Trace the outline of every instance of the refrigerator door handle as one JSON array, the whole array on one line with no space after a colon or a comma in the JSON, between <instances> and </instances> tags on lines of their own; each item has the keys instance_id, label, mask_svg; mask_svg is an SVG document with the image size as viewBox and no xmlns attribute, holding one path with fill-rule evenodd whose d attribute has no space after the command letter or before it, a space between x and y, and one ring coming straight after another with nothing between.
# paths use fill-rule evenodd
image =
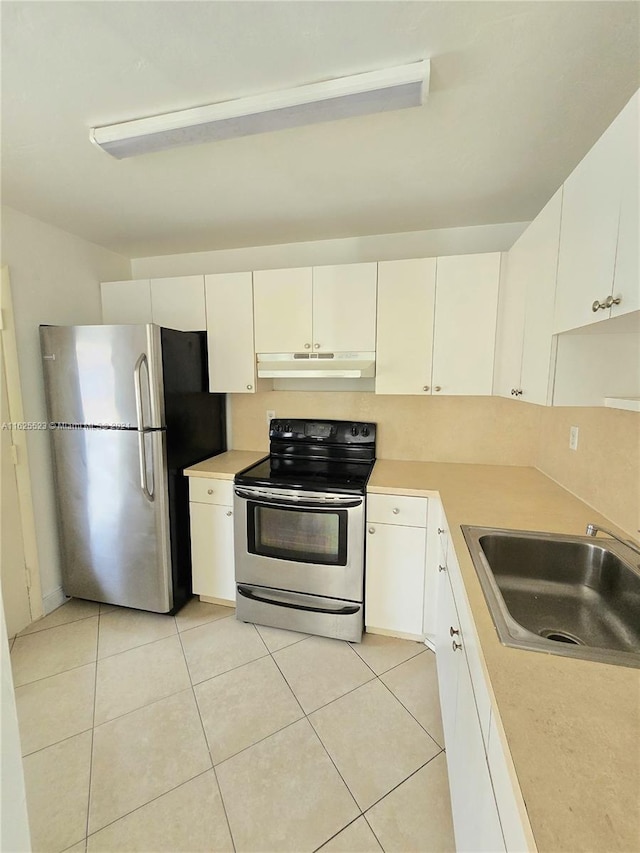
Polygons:
<instances>
[{"instance_id":1,"label":"refrigerator door handle","mask_svg":"<svg viewBox=\"0 0 640 853\"><path fill-rule=\"evenodd\" d=\"M148 364L146 354L142 353L137 360L134 369L134 383L138 437L140 476L140 481L142 492L149 501L154 501L154 494L149 488L148 484L143 410L142 397L142 383L141 379L142 365L146 364L148 373Z\"/></svg>"}]
</instances>

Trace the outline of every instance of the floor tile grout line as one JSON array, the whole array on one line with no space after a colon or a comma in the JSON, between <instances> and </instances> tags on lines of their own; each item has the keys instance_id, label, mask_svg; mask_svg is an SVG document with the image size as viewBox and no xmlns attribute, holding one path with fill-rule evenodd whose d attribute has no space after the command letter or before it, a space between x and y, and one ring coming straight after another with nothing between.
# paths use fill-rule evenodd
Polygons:
<instances>
[{"instance_id":1,"label":"floor tile grout line","mask_svg":"<svg viewBox=\"0 0 640 853\"><path fill-rule=\"evenodd\" d=\"M173 633L169 633L163 637L158 637L151 640L146 641L134 646L125 649L121 649L115 652L99 657L98 658L99 661L105 660L135 649L150 645L163 639L166 639L174 635ZM178 633L176 629L176 634Z\"/></svg>"},{"instance_id":2,"label":"floor tile grout line","mask_svg":"<svg viewBox=\"0 0 640 853\"><path fill-rule=\"evenodd\" d=\"M210 772L214 768L208 768L196 774L191 778L184 781L162 793L155 796L146 802L139 805L127 812L110 821L86 836L86 841L108 827L112 826L125 818L139 811L154 802L174 792L198 778Z\"/></svg>"},{"instance_id":3,"label":"floor tile grout line","mask_svg":"<svg viewBox=\"0 0 640 853\"><path fill-rule=\"evenodd\" d=\"M386 683L380 677L379 680L383 685L423 730L441 751L444 748L436 740L426 728Z\"/></svg>"},{"instance_id":4,"label":"floor tile grout line","mask_svg":"<svg viewBox=\"0 0 640 853\"><path fill-rule=\"evenodd\" d=\"M328 749L322 740L311 720L307 716L307 720L313 732L335 769L352 799L359 813L358 817L363 815L363 811L355 796L335 762Z\"/></svg>"},{"instance_id":5,"label":"floor tile grout line","mask_svg":"<svg viewBox=\"0 0 640 853\"><path fill-rule=\"evenodd\" d=\"M177 632L181 635L213 623L221 622L228 619L233 618L235 614L233 613L227 615L221 616L217 618L211 619L194 626L186 628L181 631L177 628L177 621L176 624Z\"/></svg>"},{"instance_id":6,"label":"floor tile grout line","mask_svg":"<svg viewBox=\"0 0 640 853\"><path fill-rule=\"evenodd\" d=\"M22 760L29 758L50 748L61 744L71 740L74 738L86 733L92 731L92 726L89 726L81 730L51 743L33 750L30 752L22 754Z\"/></svg>"},{"instance_id":7,"label":"floor tile grout line","mask_svg":"<svg viewBox=\"0 0 640 853\"><path fill-rule=\"evenodd\" d=\"M13 639L24 638L36 635L55 628L59 628L63 627L93 618L97 618L100 614L99 609L98 612L94 613L54 625L51 625L29 631L25 629L17 634ZM60 608L56 608L52 613L56 612ZM47 614L43 619L52 614ZM63 608L65 605L61 605Z\"/></svg>"},{"instance_id":8,"label":"floor tile grout line","mask_svg":"<svg viewBox=\"0 0 640 853\"><path fill-rule=\"evenodd\" d=\"M382 852L385 853L385 851L381 841L378 837L366 814L367 813L363 813L363 817L367 825L372 833L378 844Z\"/></svg>"},{"instance_id":9,"label":"floor tile grout line","mask_svg":"<svg viewBox=\"0 0 640 853\"><path fill-rule=\"evenodd\" d=\"M87 795L87 808L85 828L85 851L87 845L86 840L89 833L89 825L92 785L94 750L95 722L97 691L98 669L98 661L97 659L100 635L100 607L98 613L98 619L96 637L96 656L94 680L93 715L92 720L90 754L89 775Z\"/></svg>"},{"instance_id":10,"label":"floor tile grout line","mask_svg":"<svg viewBox=\"0 0 640 853\"><path fill-rule=\"evenodd\" d=\"M426 651L426 647L425 647L409 657L395 664L379 673L375 673L379 677L387 674L420 656Z\"/></svg>"},{"instance_id":11,"label":"floor tile grout line","mask_svg":"<svg viewBox=\"0 0 640 853\"><path fill-rule=\"evenodd\" d=\"M361 813L348 823L336 832L329 838L324 841L316 848L314 848L313 853L320 853L323 848L340 834L351 826L364 815Z\"/></svg>"},{"instance_id":12,"label":"floor tile grout line","mask_svg":"<svg viewBox=\"0 0 640 853\"><path fill-rule=\"evenodd\" d=\"M445 752L441 749L421 765L410 773L382 796L362 811L363 815L366 819L366 814L383 800L396 790L439 756Z\"/></svg>"},{"instance_id":13,"label":"floor tile grout line","mask_svg":"<svg viewBox=\"0 0 640 853\"><path fill-rule=\"evenodd\" d=\"M206 746L211 764L211 769L214 775L215 780L228 829L229 835L234 852L236 851L236 845L231 826L221 786L218 778L205 727L203 722L202 717L189 667L187 658L182 641L182 637L180 632L178 632L181 647L191 686L191 690Z\"/></svg>"},{"instance_id":14,"label":"floor tile grout line","mask_svg":"<svg viewBox=\"0 0 640 853\"><path fill-rule=\"evenodd\" d=\"M98 662L95 658L84 663L76 665L67 669L52 673L21 684L14 684L14 690L18 690L36 683L68 673L82 668L88 666L94 665Z\"/></svg>"}]
</instances>

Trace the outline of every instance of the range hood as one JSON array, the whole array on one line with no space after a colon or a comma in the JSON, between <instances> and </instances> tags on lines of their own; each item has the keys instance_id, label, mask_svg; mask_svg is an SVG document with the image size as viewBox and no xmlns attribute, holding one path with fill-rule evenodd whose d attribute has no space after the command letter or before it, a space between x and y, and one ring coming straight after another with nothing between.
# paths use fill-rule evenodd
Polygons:
<instances>
[{"instance_id":1,"label":"range hood","mask_svg":"<svg viewBox=\"0 0 640 853\"><path fill-rule=\"evenodd\" d=\"M257 373L259 378L297 379L318 378L369 378L375 376L375 352L299 353L257 353Z\"/></svg>"}]
</instances>

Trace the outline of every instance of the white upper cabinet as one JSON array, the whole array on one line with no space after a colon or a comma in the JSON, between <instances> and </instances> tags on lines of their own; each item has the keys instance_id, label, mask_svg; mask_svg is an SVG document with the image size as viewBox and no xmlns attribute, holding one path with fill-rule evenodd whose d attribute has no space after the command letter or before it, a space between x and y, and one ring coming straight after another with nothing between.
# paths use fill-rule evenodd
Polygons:
<instances>
[{"instance_id":1,"label":"white upper cabinet","mask_svg":"<svg viewBox=\"0 0 640 853\"><path fill-rule=\"evenodd\" d=\"M210 391L224 393L254 393L256 388L256 363L254 351L253 306L252 272L206 275L205 280L206 310Z\"/></svg>"},{"instance_id":2,"label":"white upper cabinet","mask_svg":"<svg viewBox=\"0 0 640 853\"><path fill-rule=\"evenodd\" d=\"M564 184L564 190L554 327L554 332L561 332L598 322L611 316L611 304L606 308L608 297L621 300L614 313L625 313L638 307L638 277L630 278L634 265L637 271L638 232L633 233L633 219L637 224L638 97L638 92L578 165ZM615 274L617 250L621 261L621 269L616 279ZM623 241L618 250L619 225ZM632 259L634 248L637 257ZM625 215L621 220L621 208Z\"/></svg>"},{"instance_id":3,"label":"white upper cabinet","mask_svg":"<svg viewBox=\"0 0 640 853\"><path fill-rule=\"evenodd\" d=\"M637 93L620 117L622 141L622 161L624 165L624 173L620 212L613 290L612 294L614 298L620 297L620 303L611 305L611 317L640 309L640 272L639 268L640 248L640 171L639 167L640 155L640 130L639 125L640 93Z\"/></svg>"},{"instance_id":4,"label":"white upper cabinet","mask_svg":"<svg viewBox=\"0 0 640 853\"><path fill-rule=\"evenodd\" d=\"M348 351L371 352L375 351L376 325L376 298L377 266L376 262L344 265L313 267L313 349L322 352L343 352Z\"/></svg>"},{"instance_id":5,"label":"white upper cabinet","mask_svg":"<svg viewBox=\"0 0 640 853\"><path fill-rule=\"evenodd\" d=\"M552 198L516 242L506 257L501 281L496 342L496 361L494 375L494 393L503 396L514 396L523 400L544 405L550 402L551 386L550 378L553 358L553 319L562 196L562 188Z\"/></svg>"},{"instance_id":6,"label":"white upper cabinet","mask_svg":"<svg viewBox=\"0 0 640 853\"><path fill-rule=\"evenodd\" d=\"M103 324L144 324L152 322L151 294L149 279L144 280L103 282L101 286L102 318Z\"/></svg>"},{"instance_id":7,"label":"white upper cabinet","mask_svg":"<svg viewBox=\"0 0 640 853\"><path fill-rule=\"evenodd\" d=\"M258 271L254 273L255 348L258 353L281 352L334 352L375 350L376 299L377 263L366 263L323 267Z\"/></svg>"},{"instance_id":8,"label":"white upper cabinet","mask_svg":"<svg viewBox=\"0 0 640 853\"><path fill-rule=\"evenodd\" d=\"M152 321L161 326L186 331L204 331L206 327L206 319L204 281L204 275L152 279L150 283Z\"/></svg>"},{"instance_id":9,"label":"white upper cabinet","mask_svg":"<svg viewBox=\"0 0 640 853\"><path fill-rule=\"evenodd\" d=\"M260 353L281 352L303 352L312 348L312 269L309 267L259 271L253 272L255 339L255 351Z\"/></svg>"},{"instance_id":10,"label":"white upper cabinet","mask_svg":"<svg viewBox=\"0 0 640 853\"><path fill-rule=\"evenodd\" d=\"M421 394L430 393L432 365L433 332L436 276L436 258L379 262L378 267L378 292L375 393L380 394Z\"/></svg>"},{"instance_id":11,"label":"white upper cabinet","mask_svg":"<svg viewBox=\"0 0 640 853\"><path fill-rule=\"evenodd\" d=\"M562 187L551 199L525 232L521 250L526 276L526 300L520 388L523 401L542 405L551 403L554 354L553 315L556 290L556 278L560 233L562 198Z\"/></svg>"},{"instance_id":12,"label":"white upper cabinet","mask_svg":"<svg viewBox=\"0 0 640 853\"><path fill-rule=\"evenodd\" d=\"M523 265L524 255L520 247L522 236L503 259L500 282L497 321L493 393L500 396L518 396L520 389L521 370L524 333L526 290L526 270Z\"/></svg>"},{"instance_id":13,"label":"white upper cabinet","mask_svg":"<svg viewBox=\"0 0 640 853\"><path fill-rule=\"evenodd\" d=\"M437 258L435 324L432 381L434 393L445 395L488 395L492 394L497 310L501 254L497 253L442 257Z\"/></svg>"}]
</instances>

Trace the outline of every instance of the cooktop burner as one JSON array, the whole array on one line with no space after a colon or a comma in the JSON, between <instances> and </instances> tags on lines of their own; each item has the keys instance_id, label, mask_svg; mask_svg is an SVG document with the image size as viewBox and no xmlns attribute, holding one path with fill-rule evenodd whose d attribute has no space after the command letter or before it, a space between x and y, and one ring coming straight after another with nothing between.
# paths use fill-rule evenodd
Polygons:
<instances>
[{"instance_id":1,"label":"cooktop burner","mask_svg":"<svg viewBox=\"0 0 640 853\"><path fill-rule=\"evenodd\" d=\"M375 447L376 425L364 422L287 419L278 419L271 422L270 431L270 457L236 475L235 483L244 485L343 493L363 493L375 462Z\"/></svg>"}]
</instances>

